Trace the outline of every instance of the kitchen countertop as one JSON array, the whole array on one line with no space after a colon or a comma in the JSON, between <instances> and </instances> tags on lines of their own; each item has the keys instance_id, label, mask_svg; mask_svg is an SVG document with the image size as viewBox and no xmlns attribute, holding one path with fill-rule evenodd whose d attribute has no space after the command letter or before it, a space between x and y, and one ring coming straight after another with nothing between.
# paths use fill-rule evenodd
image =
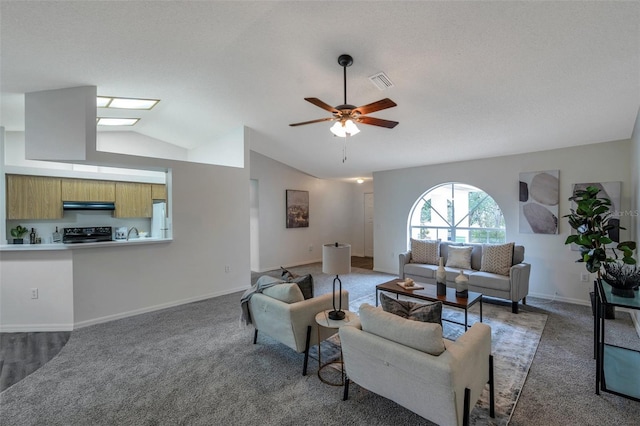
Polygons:
<instances>
[{"instance_id":1,"label":"kitchen countertop","mask_svg":"<svg viewBox=\"0 0 640 426\"><path fill-rule=\"evenodd\" d=\"M0 245L0 251L43 251L60 250L83 249L102 247L114 247L119 246L142 245L165 243L169 243L173 240L169 238L162 239L160 238L151 238L134 238L127 240L118 240L101 242L62 244L64 243L38 244L6 244Z\"/></svg>"}]
</instances>

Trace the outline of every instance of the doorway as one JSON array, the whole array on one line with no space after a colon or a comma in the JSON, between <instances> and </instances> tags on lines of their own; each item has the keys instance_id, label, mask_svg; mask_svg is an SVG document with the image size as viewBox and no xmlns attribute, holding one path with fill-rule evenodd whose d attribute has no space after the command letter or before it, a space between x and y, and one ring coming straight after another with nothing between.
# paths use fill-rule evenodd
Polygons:
<instances>
[{"instance_id":1,"label":"doorway","mask_svg":"<svg viewBox=\"0 0 640 426\"><path fill-rule=\"evenodd\" d=\"M374 217L374 193L364 193L364 256L373 258L374 254L374 246L373 239L374 231L373 227Z\"/></svg>"}]
</instances>

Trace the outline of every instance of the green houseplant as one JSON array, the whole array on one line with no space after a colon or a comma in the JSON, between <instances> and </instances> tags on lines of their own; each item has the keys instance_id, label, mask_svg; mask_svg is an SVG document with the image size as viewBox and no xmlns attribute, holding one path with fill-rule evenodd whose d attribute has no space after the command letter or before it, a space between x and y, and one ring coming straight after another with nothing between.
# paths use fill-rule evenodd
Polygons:
<instances>
[{"instance_id":1,"label":"green houseplant","mask_svg":"<svg viewBox=\"0 0 640 426\"><path fill-rule=\"evenodd\" d=\"M23 242L23 236L29 232L27 228L20 226L22 225L17 225L17 227L10 230L11 235L14 239L12 244L22 244Z\"/></svg>"},{"instance_id":2,"label":"green houseplant","mask_svg":"<svg viewBox=\"0 0 640 426\"><path fill-rule=\"evenodd\" d=\"M597 274L598 279L604 278L614 289L619 296L634 297L633 289L637 284L637 280L640 276L640 271L630 265L636 265L636 260L633 256L637 243L633 241L625 241L616 243L609 237L609 232L615 228L625 229L612 222L611 202L607 197L598 197L600 189L589 185L586 189L577 190L569 200L575 202L576 207L571 209L571 213L562 217L567 217L569 225L577 232L567 237L565 244L575 244L579 246L580 257L576 262L583 262L588 272Z\"/></svg>"}]
</instances>

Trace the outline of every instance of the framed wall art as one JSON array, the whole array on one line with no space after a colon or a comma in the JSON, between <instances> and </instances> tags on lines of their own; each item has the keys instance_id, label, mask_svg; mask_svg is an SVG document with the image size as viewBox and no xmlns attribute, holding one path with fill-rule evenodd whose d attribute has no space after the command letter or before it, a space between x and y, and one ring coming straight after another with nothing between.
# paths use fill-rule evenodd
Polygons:
<instances>
[{"instance_id":1,"label":"framed wall art","mask_svg":"<svg viewBox=\"0 0 640 426\"><path fill-rule=\"evenodd\" d=\"M286 228L305 228L309 227L309 191L293 190L286 190Z\"/></svg>"},{"instance_id":2,"label":"framed wall art","mask_svg":"<svg viewBox=\"0 0 640 426\"><path fill-rule=\"evenodd\" d=\"M551 171L529 172L520 173L519 190L519 229L520 233L549 234L558 234L559 200L559 170L553 170Z\"/></svg>"}]
</instances>

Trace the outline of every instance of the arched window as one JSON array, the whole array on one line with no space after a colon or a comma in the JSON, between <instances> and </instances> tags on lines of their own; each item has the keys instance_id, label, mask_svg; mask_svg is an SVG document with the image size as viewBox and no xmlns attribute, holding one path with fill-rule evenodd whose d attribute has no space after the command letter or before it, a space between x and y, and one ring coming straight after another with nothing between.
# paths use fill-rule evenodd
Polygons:
<instances>
[{"instance_id":1,"label":"arched window","mask_svg":"<svg viewBox=\"0 0 640 426\"><path fill-rule=\"evenodd\" d=\"M447 183L433 188L422 195L415 203L409 218L409 237L416 239L438 239L466 243L504 243L506 239L505 224L504 217L497 203L485 192L473 186L459 183Z\"/></svg>"}]
</instances>

